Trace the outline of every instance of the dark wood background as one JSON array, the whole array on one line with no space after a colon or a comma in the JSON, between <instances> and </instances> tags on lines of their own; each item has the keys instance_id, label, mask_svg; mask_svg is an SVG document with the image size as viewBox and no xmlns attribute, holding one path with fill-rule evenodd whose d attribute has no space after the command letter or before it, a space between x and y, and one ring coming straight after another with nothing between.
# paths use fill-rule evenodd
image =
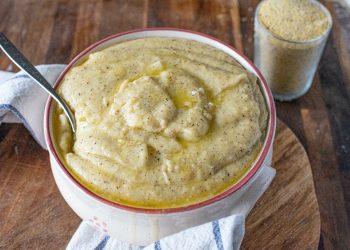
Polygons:
<instances>
[{"instance_id":1,"label":"dark wood background","mask_svg":"<svg viewBox=\"0 0 350 250\"><path fill-rule=\"evenodd\" d=\"M89 45L109 35L128 30L145 27L175 27L195 30L211 35L231 44L251 58L253 54L253 19L255 7L259 1L255 0L212 0L208 1L184 0L76 0L0 0L0 28L34 64L57 63L67 63L79 52ZM350 249L350 80L350 11L338 2L322 1L329 9L333 17L334 27L323 56L311 90L299 100L287 103L276 102L278 117L294 131L306 149L312 166L315 187L321 215L321 226L320 249ZM0 129L0 248L44 248L47 240L59 242L63 238L69 239L80 219L66 213L72 213L57 192L49 166L48 154L37 145L22 125L16 124L1 124ZM12 69L11 62L1 53L0 58L0 69ZM65 222L58 227L51 222L58 217ZM55 213L46 212L55 209ZM64 220L69 217L76 219Z\"/></svg>"}]
</instances>

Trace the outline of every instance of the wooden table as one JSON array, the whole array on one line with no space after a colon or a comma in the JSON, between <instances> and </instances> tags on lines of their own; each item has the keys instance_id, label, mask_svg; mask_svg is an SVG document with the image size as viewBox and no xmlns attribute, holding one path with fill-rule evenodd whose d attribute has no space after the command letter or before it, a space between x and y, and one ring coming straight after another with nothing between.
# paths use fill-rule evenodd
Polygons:
<instances>
[{"instance_id":1,"label":"wooden table","mask_svg":"<svg viewBox=\"0 0 350 250\"><path fill-rule=\"evenodd\" d=\"M55 63L67 63L79 52L92 43L111 34L136 28L168 26L195 30L211 35L231 44L251 58L253 54L253 18L255 6L260 1L246 0L177 1L153 0L69 0L0 0L0 28L24 53L34 64ZM338 2L323 1L333 15L334 27L327 45L311 90L303 97L296 101L288 103L276 103L278 116L295 132L307 150L311 162L321 217L321 226L320 249L350 249L350 79L350 12ZM46 242L57 242L57 248L67 245L61 239L69 239L79 221L60 196L54 183L49 166L48 154L37 145L23 126L18 124L1 124L0 129L0 248L45 248ZM0 57L0 69L11 69L12 65L2 53ZM52 223L58 217L65 221L58 226ZM32 188L27 190L29 183Z\"/></svg>"}]
</instances>

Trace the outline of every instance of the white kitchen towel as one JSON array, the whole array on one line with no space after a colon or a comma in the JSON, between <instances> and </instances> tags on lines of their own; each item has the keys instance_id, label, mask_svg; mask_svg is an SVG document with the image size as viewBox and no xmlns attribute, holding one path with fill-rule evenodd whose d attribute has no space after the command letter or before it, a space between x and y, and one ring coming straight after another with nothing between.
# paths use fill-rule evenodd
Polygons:
<instances>
[{"instance_id":1,"label":"white kitchen towel","mask_svg":"<svg viewBox=\"0 0 350 250\"><path fill-rule=\"evenodd\" d=\"M244 222L246 217L259 198L267 189L275 175L275 171L272 167L265 166L255 176L251 181L252 183L244 193L239 201L234 207L234 214L228 217L185 230L176 234L166 237L146 247L136 246L110 238L109 236L94 229L86 222L82 222L69 243L67 249L130 249L164 249L215 249L222 250L239 249L241 243L244 235ZM22 122L39 144L46 149L43 130L43 118L45 105L48 95L23 72L13 73L0 71L0 123L11 122ZM36 67L52 85L66 65L42 65Z\"/></svg>"},{"instance_id":2,"label":"white kitchen towel","mask_svg":"<svg viewBox=\"0 0 350 250\"><path fill-rule=\"evenodd\" d=\"M37 142L46 150L46 147L43 130L43 121L45 104L49 95L27 75L21 71L16 74L4 71L0 71L0 123L5 122L9 123L16 122L22 122L32 135ZM41 65L36 67L52 85L59 75L64 70L65 65Z\"/></svg>"},{"instance_id":3,"label":"white kitchen towel","mask_svg":"<svg viewBox=\"0 0 350 250\"><path fill-rule=\"evenodd\" d=\"M164 238L145 247L136 246L113 239L103 233L97 234L96 231L85 222L81 224L66 249L82 250L87 249L122 250L126 249L135 250L152 250L150 249L159 250L179 250L198 250L202 249L209 250L239 249L244 233L244 215L233 215L226 218L211 222L195 227L183 231Z\"/></svg>"}]
</instances>

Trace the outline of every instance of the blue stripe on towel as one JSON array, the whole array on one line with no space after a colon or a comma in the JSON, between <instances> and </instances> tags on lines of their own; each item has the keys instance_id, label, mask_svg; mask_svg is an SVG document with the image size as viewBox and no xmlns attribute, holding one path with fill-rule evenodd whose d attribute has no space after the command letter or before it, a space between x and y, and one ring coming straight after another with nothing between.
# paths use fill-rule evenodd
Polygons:
<instances>
[{"instance_id":1,"label":"blue stripe on towel","mask_svg":"<svg viewBox=\"0 0 350 250\"><path fill-rule=\"evenodd\" d=\"M14 75L16 76L12 77L6 81L11 80L12 80L20 78L27 79L31 77L26 74L17 74L19 75Z\"/></svg>"},{"instance_id":2,"label":"blue stripe on towel","mask_svg":"<svg viewBox=\"0 0 350 250\"><path fill-rule=\"evenodd\" d=\"M216 244L218 250L224 250L220 228L218 220L214 221L213 220L212 225L213 233Z\"/></svg>"},{"instance_id":3,"label":"blue stripe on towel","mask_svg":"<svg viewBox=\"0 0 350 250\"><path fill-rule=\"evenodd\" d=\"M4 119L7 114L6 112L4 115L0 116L0 123L1 123L3 119ZM1 106L0 104L0 108L1 110Z\"/></svg>"},{"instance_id":4,"label":"blue stripe on towel","mask_svg":"<svg viewBox=\"0 0 350 250\"><path fill-rule=\"evenodd\" d=\"M106 245L110 237L111 236L106 235L108 236L105 236L103 240L96 246L94 250L100 250L104 249L104 248Z\"/></svg>"},{"instance_id":5,"label":"blue stripe on towel","mask_svg":"<svg viewBox=\"0 0 350 250\"><path fill-rule=\"evenodd\" d=\"M0 109L3 109L11 111L22 121L24 125L34 138L38 143L39 141L31 127L30 127L28 123L24 117L15 107L10 104L0 104ZM4 118L6 114L0 117L1 118L0 122L1 122L3 118Z\"/></svg>"},{"instance_id":6,"label":"blue stripe on towel","mask_svg":"<svg viewBox=\"0 0 350 250\"><path fill-rule=\"evenodd\" d=\"M157 250L161 250L161 248L160 241L158 240L154 242L154 249Z\"/></svg>"}]
</instances>

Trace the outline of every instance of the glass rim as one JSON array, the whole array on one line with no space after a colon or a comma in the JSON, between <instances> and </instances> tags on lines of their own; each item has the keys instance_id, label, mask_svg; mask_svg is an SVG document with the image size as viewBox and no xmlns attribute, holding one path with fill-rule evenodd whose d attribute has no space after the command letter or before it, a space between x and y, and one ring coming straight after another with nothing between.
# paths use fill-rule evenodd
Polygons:
<instances>
[{"instance_id":1,"label":"glass rim","mask_svg":"<svg viewBox=\"0 0 350 250\"><path fill-rule=\"evenodd\" d=\"M258 5L255 12L255 22L264 29L264 31L270 34L275 38L282 41L289 43L296 44L309 44L315 42L320 41L324 38L327 38L332 28L333 24L332 16L331 15L329 11L323 4L318 1L314 0L310 0L312 2L318 6L326 15L328 20L328 26L324 33L318 36L308 40L297 41L299 40L286 39L270 31L260 20L259 15L259 11L262 3L266 1L267 0L262 0Z\"/></svg>"}]
</instances>

